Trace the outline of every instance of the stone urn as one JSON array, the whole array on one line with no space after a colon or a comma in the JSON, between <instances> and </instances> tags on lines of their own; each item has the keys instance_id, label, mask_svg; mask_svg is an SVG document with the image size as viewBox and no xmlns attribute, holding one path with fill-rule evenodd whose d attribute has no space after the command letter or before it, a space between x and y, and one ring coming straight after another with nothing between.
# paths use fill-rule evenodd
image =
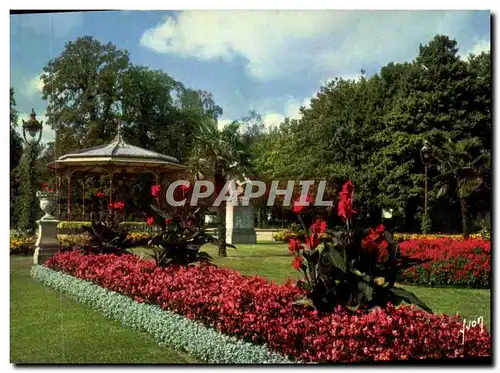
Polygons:
<instances>
[{"instance_id":1,"label":"stone urn","mask_svg":"<svg viewBox=\"0 0 500 373\"><path fill-rule=\"evenodd\" d=\"M55 218L53 215L57 205L58 192L38 191L36 194L37 198L39 198L40 202L40 209L46 214L40 219L45 220L54 220Z\"/></svg>"}]
</instances>

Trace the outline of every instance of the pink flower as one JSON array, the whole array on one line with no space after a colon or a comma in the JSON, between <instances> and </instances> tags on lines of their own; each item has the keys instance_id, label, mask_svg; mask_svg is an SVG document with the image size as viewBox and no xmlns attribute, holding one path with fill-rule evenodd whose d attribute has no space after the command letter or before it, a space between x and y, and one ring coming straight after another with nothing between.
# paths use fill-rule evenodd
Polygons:
<instances>
[{"instance_id":1,"label":"pink flower","mask_svg":"<svg viewBox=\"0 0 500 373\"><path fill-rule=\"evenodd\" d=\"M152 217L148 217L146 221L147 225L152 226L154 223L154 218Z\"/></svg>"}]
</instances>

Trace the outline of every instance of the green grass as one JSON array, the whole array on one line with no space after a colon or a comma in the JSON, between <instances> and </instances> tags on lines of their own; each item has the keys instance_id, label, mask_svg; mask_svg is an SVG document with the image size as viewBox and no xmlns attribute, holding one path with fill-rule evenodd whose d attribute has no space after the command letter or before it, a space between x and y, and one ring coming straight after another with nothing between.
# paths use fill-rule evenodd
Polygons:
<instances>
[{"instance_id":1,"label":"green grass","mask_svg":"<svg viewBox=\"0 0 500 373\"><path fill-rule=\"evenodd\" d=\"M192 357L159 345L148 335L132 331L94 311L34 282L29 276L32 257L11 257L11 350L10 361L16 363L198 363ZM235 269L244 274L264 276L272 281L282 283L288 279L299 279L299 274L291 268L291 258L288 254L286 244L265 243L253 245L237 245L238 249L228 249L228 258L217 257L216 248L207 244L203 249L213 256L215 264ZM490 324L490 311L491 299L490 290L439 288L430 288L404 285L404 287L413 292L431 307L436 313L459 314L467 319L473 319L483 315L486 326ZM151 251L139 247L135 253L142 256Z\"/></svg>"},{"instance_id":2,"label":"green grass","mask_svg":"<svg viewBox=\"0 0 500 373\"><path fill-rule=\"evenodd\" d=\"M73 364L84 363L135 363L139 364L158 363L198 363L199 361L187 355L159 345L147 334L139 333L123 327L99 313L35 282L30 278L29 273L33 257L18 257L12 256L10 262L10 363L69 363Z\"/></svg>"},{"instance_id":3,"label":"green grass","mask_svg":"<svg viewBox=\"0 0 500 373\"><path fill-rule=\"evenodd\" d=\"M211 245L205 245L202 249L213 256L215 264L232 268L244 274L265 276L270 280L281 283L289 279L300 279L299 273L291 267L291 256L289 256L286 244L277 244L261 243L254 245L238 245L236 250L228 248L228 257L224 258L218 257L216 248ZM470 320L483 315L485 325L490 325L491 296L490 290L484 289L433 288L418 286L399 285L414 293L420 298L436 313L442 313L454 315L458 312L460 316ZM148 250L142 249L143 254Z\"/></svg>"}]
</instances>

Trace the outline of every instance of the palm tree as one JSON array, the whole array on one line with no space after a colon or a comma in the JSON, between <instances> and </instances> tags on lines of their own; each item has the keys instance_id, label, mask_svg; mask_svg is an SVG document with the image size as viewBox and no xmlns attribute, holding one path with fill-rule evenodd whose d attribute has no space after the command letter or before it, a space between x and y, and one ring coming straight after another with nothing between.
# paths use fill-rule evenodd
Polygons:
<instances>
[{"instance_id":1,"label":"palm tree","mask_svg":"<svg viewBox=\"0 0 500 373\"><path fill-rule=\"evenodd\" d=\"M484 182L486 173L490 167L490 153L483 150L481 146L481 142L479 138L475 137L458 141L454 143L450 140L440 147L431 146L433 157L439 162L439 174L436 185L439 189L437 196L439 198L447 194L450 190L454 190L460 202L462 219L462 225L463 235L466 239L469 235L468 199Z\"/></svg>"},{"instance_id":2,"label":"palm tree","mask_svg":"<svg viewBox=\"0 0 500 373\"><path fill-rule=\"evenodd\" d=\"M217 121L210 118L205 118L200 124L196 130L193 138L193 146L188 164L190 169L194 174L196 178L208 176L213 176L215 187L217 194L221 191L228 180L243 178L251 172L252 167L250 161L250 156L239 130L240 122L234 121L219 131ZM217 234L219 242L219 256L227 256L226 245L226 224L225 220L226 204L223 201L217 209Z\"/></svg>"}]
</instances>

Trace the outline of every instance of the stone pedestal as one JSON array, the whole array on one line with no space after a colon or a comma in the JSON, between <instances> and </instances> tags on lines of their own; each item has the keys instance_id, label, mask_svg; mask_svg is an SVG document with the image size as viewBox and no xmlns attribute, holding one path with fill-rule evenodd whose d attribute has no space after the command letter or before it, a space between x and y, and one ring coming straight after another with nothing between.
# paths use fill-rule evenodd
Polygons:
<instances>
[{"instance_id":1,"label":"stone pedestal","mask_svg":"<svg viewBox=\"0 0 500 373\"><path fill-rule=\"evenodd\" d=\"M59 242L57 236L58 231L57 228L59 221L52 214L55 209L56 203L57 193L53 193L44 191L37 192L37 196L40 200L40 208L46 213L41 219L37 221L38 229L38 233L33 260L34 265L41 265L45 263L45 261L54 255L59 251Z\"/></svg>"},{"instance_id":2,"label":"stone pedestal","mask_svg":"<svg viewBox=\"0 0 500 373\"><path fill-rule=\"evenodd\" d=\"M41 219L37 221L38 227L38 237L36 243L33 263L41 265L49 258L56 254L59 250L59 242L57 236L57 226L60 220L52 219Z\"/></svg>"},{"instance_id":3,"label":"stone pedestal","mask_svg":"<svg viewBox=\"0 0 500 373\"><path fill-rule=\"evenodd\" d=\"M241 206L241 199L238 205L234 206L230 203L227 203L226 208L226 242L232 244L256 244L256 233L254 229L254 224L253 211L251 203L247 206Z\"/></svg>"}]
</instances>

